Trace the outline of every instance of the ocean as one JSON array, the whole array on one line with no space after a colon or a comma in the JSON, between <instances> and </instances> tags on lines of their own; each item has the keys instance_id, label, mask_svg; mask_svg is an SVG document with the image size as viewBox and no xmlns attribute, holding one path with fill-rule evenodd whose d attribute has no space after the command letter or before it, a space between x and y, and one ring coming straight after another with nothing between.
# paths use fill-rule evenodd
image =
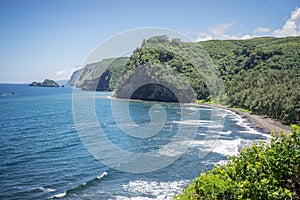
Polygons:
<instances>
[{"instance_id":1,"label":"ocean","mask_svg":"<svg viewBox=\"0 0 300 200\"><path fill-rule=\"evenodd\" d=\"M112 199L126 200L131 199L171 199L176 194L180 193L187 184L205 170L212 169L214 165L226 162L228 156L234 156L244 147L261 140L268 141L271 136L256 128L246 119L230 111L193 104L184 104L132 101L122 100L111 98L112 92L100 92L82 91L73 87L55 88L49 88L31 87L20 84L0 84L0 199L101 199L105 200ZM74 110L84 113L84 106L74 107L74 101L85 102L85 98L93 96L94 108L98 126L90 127L89 123L83 124L93 133L97 133L100 128L108 142L97 141L97 156L92 152L91 147L84 138L87 132L79 131L81 122L89 122L89 111L81 116L74 114ZM121 154L111 151L104 145L112 145L132 155L143 155L150 152L155 152L157 157L157 163L147 162L147 157L139 157L131 160ZM164 124L158 126L154 123L155 134L150 137L136 137L127 133L143 135L151 121ZM121 119L124 105L129 107L130 122ZM182 119L183 111L188 115L199 113L197 118ZM216 123L212 117L212 113L220 119L222 123ZM177 158L165 164L161 158ZM174 138L178 138L173 145L168 146ZM74 100L74 92L80 93ZM193 130L193 139L189 138Z\"/></svg>"}]
</instances>

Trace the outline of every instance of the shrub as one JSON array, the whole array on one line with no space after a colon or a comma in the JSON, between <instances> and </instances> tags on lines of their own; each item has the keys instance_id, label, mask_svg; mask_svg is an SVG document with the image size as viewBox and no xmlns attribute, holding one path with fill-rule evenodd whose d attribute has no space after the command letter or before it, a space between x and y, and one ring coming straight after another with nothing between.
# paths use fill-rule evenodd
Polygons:
<instances>
[{"instance_id":1,"label":"shrub","mask_svg":"<svg viewBox=\"0 0 300 200\"><path fill-rule=\"evenodd\" d=\"M213 170L203 173L186 187L183 194L180 194L175 197L176 200L205 199L300 199L300 127L292 124L292 133L288 135L283 133L279 136L274 135L269 144L260 142L242 150L238 156L230 158L229 162L222 166L216 166Z\"/></svg>"}]
</instances>

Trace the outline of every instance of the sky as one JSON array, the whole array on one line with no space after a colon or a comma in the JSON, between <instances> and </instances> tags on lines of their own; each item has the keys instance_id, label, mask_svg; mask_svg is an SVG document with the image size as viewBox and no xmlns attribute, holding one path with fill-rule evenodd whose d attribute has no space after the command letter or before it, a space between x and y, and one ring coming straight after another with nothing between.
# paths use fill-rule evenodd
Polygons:
<instances>
[{"instance_id":1,"label":"sky","mask_svg":"<svg viewBox=\"0 0 300 200\"><path fill-rule=\"evenodd\" d=\"M255 37L270 36L280 37L300 35L300 0L294 0L203 0L188 0L182 1L174 0L57 0L0 0L0 83L28 83L34 81L41 81L46 78L57 80L68 79L73 71L83 65L85 59L93 49L107 39L122 32L138 28L155 27L171 29L187 35L194 41L198 41L214 39L247 39Z\"/></svg>"}]
</instances>

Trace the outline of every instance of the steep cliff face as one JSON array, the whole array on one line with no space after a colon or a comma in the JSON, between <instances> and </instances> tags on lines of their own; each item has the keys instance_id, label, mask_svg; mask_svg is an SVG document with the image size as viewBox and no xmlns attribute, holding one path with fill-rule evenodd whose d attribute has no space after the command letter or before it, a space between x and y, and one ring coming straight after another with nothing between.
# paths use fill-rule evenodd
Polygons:
<instances>
[{"instance_id":1,"label":"steep cliff face","mask_svg":"<svg viewBox=\"0 0 300 200\"><path fill-rule=\"evenodd\" d=\"M95 90L102 91L113 90L116 86L125 68L125 66L129 59L128 57L122 57L118 58L114 58L104 59L100 62L88 64L83 68L74 72L73 73L69 81L68 80L68 85L75 86L82 89L87 90Z\"/></svg>"},{"instance_id":2,"label":"steep cliff face","mask_svg":"<svg viewBox=\"0 0 300 200\"><path fill-rule=\"evenodd\" d=\"M135 99L151 101L176 102L180 102L183 103L192 102L196 100L195 92L189 85L187 81L170 69L165 68L165 66L157 65L149 65L148 64L144 65L137 66L132 70L123 76L115 92L115 96L118 98L131 99Z\"/></svg>"},{"instance_id":3,"label":"steep cliff face","mask_svg":"<svg viewBox=\"0 0 300 200\"><path fill-rule=\"evenodd\" d=\"M145 41L140 48L135 50L126 66L126 70L119 85L115 93L116 97L121 98L129 98L145 100L162 101L172 102L176 101L183 102L192 102L199 98L207 98L209 94L206 84L202 78L205 73L201 74L201 66L203 69L210 64L206 54L201 52L201 48L197 46L197 52L192 49L192 51L190 51L188 43L184 43L174 39L170 41L167 36L156 36Z\"/></svg>"},{"instance_id":4,"label":"steep cliff face","mask_svg":"<svg viewBox=\"0 0 300 200\"><path fill-rule=\"evenodd\" d=\"M71 86L75 86L76 78L80 72L81 69L74 71L71 76L66 85Z\"/></svg>"},{"instance_id":5,"label":"steep cliff face","mask_svg":"<svg viewBox=\"0 0 300 200\"><path fill-rule=\"evenodd\" d=\"M149 83L140 87L136 90L134 92L131 96L130 98L133 99L143 100L150 101L154 101L173 102L178 102L178 100L176 96L170 89L165 87L162 85L154 83Z\"/></svg>"},{"instance_id":6,"label":"steep cliff face","mask_svg":"<svg viewBox=\"0 0 300 200\"><path fill-rule=\"evenodd\" d=\"M110 86L110 82L112 74L111 73L109 70L105 70L107 71L103 72L101 76L95 79L89 80L85 80L83 84L81 85L81 89L86 90L103 91L107 91L111 90L109 86Z\"/></svg>"}]
</instances>

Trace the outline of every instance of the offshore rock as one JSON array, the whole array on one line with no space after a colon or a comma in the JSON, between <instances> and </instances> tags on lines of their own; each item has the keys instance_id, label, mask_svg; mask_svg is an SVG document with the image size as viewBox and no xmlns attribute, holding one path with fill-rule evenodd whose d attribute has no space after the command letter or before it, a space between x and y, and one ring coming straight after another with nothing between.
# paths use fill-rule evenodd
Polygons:
<instances>
[{"instance_id":1,"label":"offshore rock","mask_svg":"<svg viewBox=\"0 0 300 200\"><path fill-rule=\"evenodd\" d=\"M29 85L29 86L42 87L59 87L59 85L54 81L49 79L45 79L42 83L38 82L35 82L35 81L30 84Z\"/></svg>"}]
</instances>

